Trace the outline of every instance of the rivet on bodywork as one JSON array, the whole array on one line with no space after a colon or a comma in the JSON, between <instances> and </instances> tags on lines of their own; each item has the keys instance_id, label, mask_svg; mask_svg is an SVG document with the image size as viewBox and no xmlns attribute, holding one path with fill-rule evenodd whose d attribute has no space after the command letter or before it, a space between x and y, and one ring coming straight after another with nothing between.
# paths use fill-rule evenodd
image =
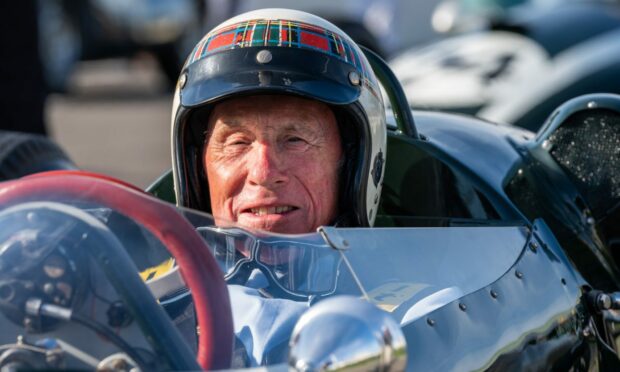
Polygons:
<instances>
[{"instance_id":1,"label":"rivet on bodywork","mask_svg":"<svg viewBox=\"0 0 620 372\"><path fill-rule=\"evenodd\" d=\"M34 212L28 212L26 216L28 222L31 223L37 223L38 221L37 214Z\"/></svg>"},{"instance_id":2,"label":"rivet on bodywork","mask_svg":"<svg viewBox=\"0 0 620 372\"><path fill-rule=\"evenodd\" d=\"M515 270L515 274L518 279L522 279L524 275L523 274L523 273L517 270L516 272Z\"/></svg>"},{"instance_id":3,"label":"rivet on bodywork","mask_svg":"<svg viewBox=\"0 0 620 372\"><path fill-rule=\"evenodd\" d=\"M561 278L561 282L564 286L565 284L566 286L567 282L565 278Z\"/></svg>"},{"instance_id":4,"label":"rivet on bodywork","mask_svg":"<svg viewBox=\"0 0 620 372\"><path fill-rule=\"evenodd\" d=\"M33 323L33 319L29 317L25 318L24 317L23 324L25 328L30 330L30 327L31 329Z\"/></svg>"},{"instance_id":5,"label":"rivet on bodywork","mask_svg":"<svg viewBox=\"0 0 620 372\"><path fill-rule=\"evenodd\" d=\"M459 306L460 310L465 311L466 311L467 307L464 303L459 303Z\"/></svg>"},{"instance_id":6,"label":"rivet on bodywork","mask_svg":"<svg viewBox=\"0 0 620 372\"><path fill-rule=\"evenodd\" d=\"M435 324L435 320L431 319L432 318L427 318L427 324L431 326L434 326Z\"/></svg>"},{"instance_id":7,"label":"rivet on bodywork","mask_svg":"<svg viewBox=\"0 0 620 372\"><path fill-rule=\"evenodd\" d=\"M538 245L535 241L531 241L529 244L530 249L534 252L536 252L538 247Z\"/></svg>"},{"instance_id":8,"label":"rivet on bodywork","mask_svg":"<svg viewBox=\"0 0 620 372\"><path fill-rule=\"evenodd\" d=\"M490 292L491 297L495 299L498 297L498 293L496 291L492 290Z\"/></svg>"}]
</instances>

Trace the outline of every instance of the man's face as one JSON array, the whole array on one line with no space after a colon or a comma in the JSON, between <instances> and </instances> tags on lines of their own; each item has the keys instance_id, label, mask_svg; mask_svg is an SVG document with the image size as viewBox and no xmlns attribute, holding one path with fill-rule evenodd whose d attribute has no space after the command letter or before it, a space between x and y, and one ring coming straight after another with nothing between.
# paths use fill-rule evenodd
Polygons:
<instances>
[{"instance_id":1,"label":"man's face","mask_svg":"<svg viewBox=\"0 0 620 372\"><path fill-rule=\"evenodd\" d=\"M281 233L307 233L332 222L337 214L338 175L342 153L340 137L334 114L328 106L319 102L292 96L251 96L231 99L216 105L209 118L208 129L204 154L204 162L209 183L212 211L217 225L225 225L231 222L238 226Z\"/></svg>"}]
</instances>

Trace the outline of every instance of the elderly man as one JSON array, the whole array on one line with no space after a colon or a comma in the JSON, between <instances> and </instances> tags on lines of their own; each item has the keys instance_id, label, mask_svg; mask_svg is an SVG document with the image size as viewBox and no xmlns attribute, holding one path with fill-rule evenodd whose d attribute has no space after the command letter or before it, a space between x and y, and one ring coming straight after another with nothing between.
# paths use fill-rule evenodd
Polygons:
<instances>
[{"instance_id":1,"label":"elderly man","mask_svg":"<svg viewBox=\"0 0 620 372\"><path fill-rule=\"evenodd\" d=\"M216 27L197 44L181 72L173 103L172 130L173 170L176 198L179 205L211 213L219 227L233 227L245 230L289 234L309 233L324 225L349 226L373 226L381 190L386 142L385 113L378 83L362 51L349 37L331 23L307 13L280 9L268 9L243 14ZM293 325L307 306L311 296L300 286L292 288L285 272L269 272L269 262L252 263L259 259L234 245L231 255L233 274L226 272L234 319L238 365L257 365L282 361ZM287 299L274 299L276 293L289 293ZM318 259L313 265L323 265Z\"/></svg>"},{"instance_id":2,"label":"elderly man","mask_svg":"<svg viewBox=\"0 0 620 372\"><path fill-rule=\"evenodd\" d=\"M211 211L218 225L233 224L244 227L282 233L304 233L316 230L319 226L333 223L338 211L337 200L340 167L342 154L340 137L335 117L330 108L324 103L294 96L265 95L233 98L216 105L209 118L204 155L205 172L210 183Z\"/></svg>"},{"instance_id":3,"label":"elderly man","mask_svg":"<svg viewBox=\"0 0 620 372\"><path fill-rule=\"evenodd\" d=\"M331 23L307 13L280 9L267 9L240 15L216 27L198 43L188 58L179 78L172 111L172 135L173 169L176 197L179 205L212 213L219 224L284 233L307 233L324 224L356 226L371 226L376 214L382 182L386 142L385 113L378 83L363 53L349 37Z\"/></svg>"}]
</instances>

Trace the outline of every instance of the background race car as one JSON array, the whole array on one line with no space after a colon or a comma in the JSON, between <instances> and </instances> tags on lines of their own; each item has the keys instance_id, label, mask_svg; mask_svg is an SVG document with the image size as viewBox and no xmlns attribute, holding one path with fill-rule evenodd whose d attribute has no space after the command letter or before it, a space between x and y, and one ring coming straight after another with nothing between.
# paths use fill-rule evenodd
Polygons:
<instances>
[{"instance_id":1,"label":"background race car","mask_svg":"<svg viewBox=\"0 0 620 372\"><path fill-rule=\"evenodd\" d=\"M566 1L525 8L510 8L488 23L488 28L453 36L444 40L405 52L393 59L391 65L404 86L412 107L468 113L499 123L516 125L536 131L556 106L569 99L584 94L598 92L620 93L620 56L615 52L620 46L620 3L604 1Z\"/></svg>"}]
</instances>

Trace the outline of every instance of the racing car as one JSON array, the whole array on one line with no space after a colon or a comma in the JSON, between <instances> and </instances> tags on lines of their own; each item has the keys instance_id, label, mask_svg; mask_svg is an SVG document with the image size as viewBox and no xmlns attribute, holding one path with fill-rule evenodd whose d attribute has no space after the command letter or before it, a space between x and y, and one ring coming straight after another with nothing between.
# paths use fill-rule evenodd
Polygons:
<instances>
[{"instance_id":1,"label":"racing car","mask_svg":"<svg viewBox=\"0 0 620 372\"><path fill-rule=\"evenodd\" d=\"M39 173L0 183L0 367L18 369L68 369L171 370L224 369L234 367L232 320L227 286L245 280L248 269L260 270L277 291L268 293L269 300L303 303L307 309L292 329L285 329L287 342L264 352L286 356L264 366L270 370L540 370L618 370L620 345L620 257L620 95L594 94L576 98L559 106L537 133L456 114L411 111L399 82L384 61L368 50L367 55L391 102L385 179L374 228L321 227L315 234L285 235L215 225L208 214L175 206L171 174L167 171L145 191L111 177L70 169ZM183 338L172 319L179 319L183 301L194 301L197 342Z\"/></svg>"},{"instance_id":2,"label":"racing car","mask_svg":"<svg viewBox=\"0 0 620 372\"><path fill-rule=\"evenodd\" d=\"M620 93L620 59L616 52L620 38L619 2L615 1L581 0L569 1L532 1L530 5L503 10L503 16L489 21L489 28L475 32L464 32L424 46L410 49L393 59L391 66L399 78L413 107L470 114L492 121L537 131L557 106L573 97L598 92ZM493 8L493 2L461 1L464 27L467 23L467 8ZM523 1L504 1L503 4L528 3Z\"/></svg>"}]
</instances>

